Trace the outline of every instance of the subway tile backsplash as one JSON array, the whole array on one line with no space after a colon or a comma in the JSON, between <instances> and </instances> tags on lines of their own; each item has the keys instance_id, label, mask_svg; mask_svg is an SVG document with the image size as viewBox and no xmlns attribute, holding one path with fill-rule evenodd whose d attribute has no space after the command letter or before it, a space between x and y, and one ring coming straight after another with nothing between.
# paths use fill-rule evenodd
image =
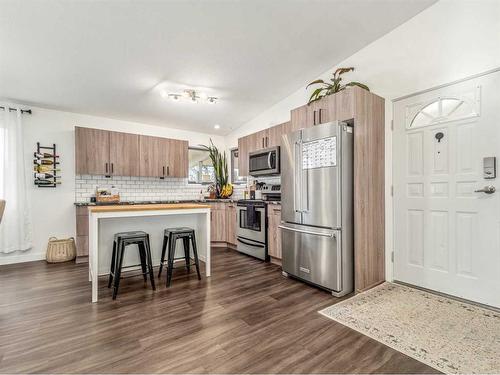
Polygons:
<instances>
[{"instance_id":1,"label":"subway tile backsplash","mask_svg":"<svg viewBox=\"0 0 500 375\"><path fill-rule=\"evenodd\" d=\"M143 201L166 200L192 200L199 199L201 189L206 197L207 195L207 185L193 184L189 184L187 178L169 178L161 179L157 178L139 177L113 176L108 178L103 176L77 175L75 181L76 186L75 193L75 203L82 203L90 202L90 198L95 195L96 188L110 188L114 186L119 192L121 201ZM232 198L237 199L243 198L243 191L246 185L235 185Z\"/></svg>"}]
</instances>

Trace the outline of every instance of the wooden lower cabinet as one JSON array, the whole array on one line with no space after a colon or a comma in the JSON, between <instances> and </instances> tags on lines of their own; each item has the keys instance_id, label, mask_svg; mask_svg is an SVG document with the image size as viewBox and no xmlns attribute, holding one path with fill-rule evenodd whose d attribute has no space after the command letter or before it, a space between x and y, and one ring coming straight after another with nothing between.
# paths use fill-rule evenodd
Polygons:
<instances>
[{"instance_id":1,"label":"wooden lower cabinet","mask_svg":"<svg viewBox=\"0 0 500 375\"><path fill-rule=\"evenodd\" d=\"M226 212L225 203L215 203L211 205L211 242L227 242L226 217Z\"/></svg>"},{"instance_id":2,"label":"wooden lower cabinet","mask_svg":"<svg viewBox=\"0 0 500 375\"><path fill-rule=\"evenodd\" d=\"M236 246L236 203L228 202L218 202L210 204L211 208L211 240L212 246L225 247L229 246L234 247Z\"/></svg>"},{"instance_id":3,"label":"wooden lower cabinet","mask_svg":"<svg viewBox=\"0 0 500 375\"><path fill-rule=\"evenodd\" d=\"M77 263L79 258L83 258L88 256L88 206L77 206L76 209L76 238L75 240L77 252Z\"/></svg>"},{"instance_id":4,"label":"wooden lower cabinet","mask_svg":"<svg viewBox=\"0 0 500 375\"><path fill-rule=\"evenodd\" d=\"M236 236L237 236L236 232L237 228L237 212L236 203L230 203L226 205L226 215L227 237L227 243L235 247L236 247L237 243Z\"/></svg>"},{"instance_id":5,"label":"wooden lower cabinet","mask_svg":"<svg viewBox=\"0 0 500 375\"><path fill-rule=\"evenodd\" d=\"M281 232L278 227L281 221L281 205L275 205L269 204L267 212L268 218L268 252L270 257L281 260L282 256L281 239Z\"/></svg>"}]
</instances>

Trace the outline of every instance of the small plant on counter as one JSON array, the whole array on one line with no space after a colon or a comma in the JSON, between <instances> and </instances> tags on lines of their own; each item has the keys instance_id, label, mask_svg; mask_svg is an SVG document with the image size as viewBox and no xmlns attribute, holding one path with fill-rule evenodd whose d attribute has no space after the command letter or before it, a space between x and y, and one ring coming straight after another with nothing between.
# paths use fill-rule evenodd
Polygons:
<instances>
[{"instance_id":1,"label":"small plant on counter","mask_svg":"<svg viewBox=\"0 0 500 375\"><path fill-rule=\"evenodd\" d=\"M342 75L350 71L354 71L354 67L347 68L338 68L333 74L332 78L330 79L331 83L320 79L314 81L309 83L305 89L309 88L309 86L319 84L323 87L316 88L313 92L309 99L308 105L326 96L336 93L345 89L352 86L357 86L362 88L368 91L370 91L368 87L361 83L354 81L342 84Z\"/></svg>"},{"instance_id":2,"label":"small plant on counter","mask_svg":"<svg viewBox=\"0 0 500 375\"><path fill-rule=\"evenodd\" d=\"M214 199L217 198L217 192L216 185L214 184L210 184L207 189L208 194L209 192L209 197L210 199Z\"/></svg>"},{"instance_id":3,"label":"small plant on counter","mask_svg":"<svg viewBox=\"0 0 500 375\"><path fill-rule=\"evenodd\" d=\"M228 198L232 195L233 191L232 184L228 183L229 179L228 167L227 162L226 153L221 153L215 145L214 145L212 140L210 139L210 146L200 145L209 152L209 156L212 162L214 168L215 182L215 191L218 198Z\"/></svg>"}]
</instances>

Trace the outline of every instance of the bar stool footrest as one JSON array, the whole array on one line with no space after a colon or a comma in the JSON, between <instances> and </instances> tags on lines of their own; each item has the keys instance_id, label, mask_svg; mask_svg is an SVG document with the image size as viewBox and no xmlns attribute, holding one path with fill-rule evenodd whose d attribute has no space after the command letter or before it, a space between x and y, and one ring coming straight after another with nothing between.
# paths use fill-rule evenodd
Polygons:
<instances>
[{"instance_id":1,"label":"bar stool footrest","mask_svg":"<svg viewBox=\"0 0 500 375\"><path fill-rule=\"evenodd\" d=\"M188 267L188 264L185 264L185 265L174 267L171 268L173 269L177 269L186 268L187 265ZM196 264L194 261L193 263L189 263L189 267L190 266L196 266Z\"/></svg>"}]
</instances>

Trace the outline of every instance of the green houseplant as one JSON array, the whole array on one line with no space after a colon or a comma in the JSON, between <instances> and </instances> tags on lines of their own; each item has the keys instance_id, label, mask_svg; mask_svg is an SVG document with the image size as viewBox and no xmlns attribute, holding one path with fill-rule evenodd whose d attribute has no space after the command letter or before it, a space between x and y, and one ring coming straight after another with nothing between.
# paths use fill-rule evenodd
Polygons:
<instances>
[{"instance_id":1,"label":"green houseplant","mask_svg":"<svg viewBox=\"0 0 500 375\"><path fill-rule=\"evenodd\" d=\"M333 74L332 78L330 78L330 82L325 82L324 80L320 79L311 82L307 85L306 90L309 86L318 84L322 86L317 88L316 88L310 96L308 104L318 100L326 96L336 93L345 89L351 86L357 86L362 88L368 91L370 91L368 87L360 82L352 81L342 85L342 75L349 72L354 71L354 67L349 67L347 68L338 68Z\"/></svg>"},{"instance_id":2,"label":"green houseplant","mask_svg":"<svg viewBox=\"0 0 500 375\"><path fill-rule=\"evenodd\" d=\"M215 187L217 198L228 198L232 195L233 191L232 185L228 182L229 178L227 159L225 151L221 153L210 138L210 145L201 145L204 149L208 151L212 164L214 168L215 182Z\"/></svg>"}]
</instances>

